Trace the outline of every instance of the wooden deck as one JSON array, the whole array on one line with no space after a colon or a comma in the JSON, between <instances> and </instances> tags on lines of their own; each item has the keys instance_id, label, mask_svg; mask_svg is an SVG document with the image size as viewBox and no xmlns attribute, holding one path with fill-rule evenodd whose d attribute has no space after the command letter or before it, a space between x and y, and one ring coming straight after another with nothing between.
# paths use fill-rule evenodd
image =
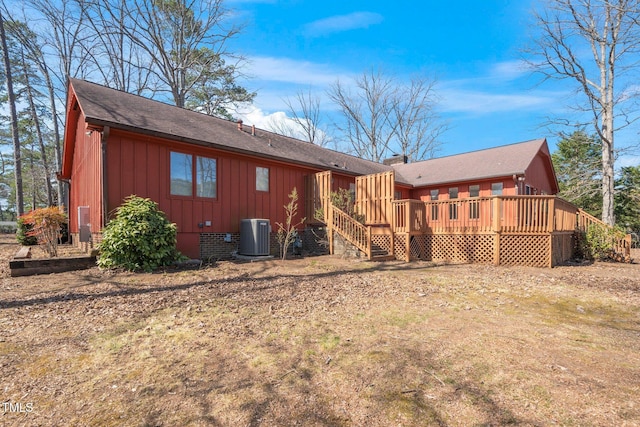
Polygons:
<instances>
[{"instance_id":1,"label":"wooden deck","mask_svg":"<svg viewBox=\"0 0 640 427\"><path fill-rule=\"evenodd\" d=\"M555 196L498 196L430 201L409 199L393 200L393 172L356 179L356 210L367 217L363 225L330 204L329 196L331 177L330 172L315 175L314 198L308 206L322 211L327 225L331 249L334 233L339 234L354 245L369 259L386 259L390 257L409 262L415 260L551 267L562 264L574 256L578 236L591 226L608 227L596 218L590 216L568 202ZM630 258L631 236L616 240L614 250L623 258Z\"/></svg>"},{"instance_id":2,"label":"wooden deck","mask_svg":"<svg viewBox=\"0 0 640 427\"><path fill-rule=\"evenodd\" d=\"M594 217L587 218L584 213L570 203L554 196L494 196L490 197L436 201L400 200L392 201L393 210L392 223L387 225L362 225L336 209L330 209L330 236L334 230L350 241L370 259L375 259L372 255L374 248L382 249L397 259L407 261L419 260L445 262L481 263L499 265L523 265L539 267L551 267L562 264L574 256L578 231L591 225L604 225ZM616 250L626 257L630 255L630 240L627 236L616 243Z\"/></svg>"}]
</instances>

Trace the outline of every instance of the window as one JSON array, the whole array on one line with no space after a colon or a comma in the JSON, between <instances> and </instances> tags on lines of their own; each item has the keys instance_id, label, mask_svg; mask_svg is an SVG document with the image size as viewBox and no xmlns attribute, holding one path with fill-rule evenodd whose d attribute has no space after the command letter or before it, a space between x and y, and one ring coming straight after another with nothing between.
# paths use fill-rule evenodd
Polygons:
<instances>
[{"instance_id":1,"label":"window","mask_svg":"<svg viewBox=\"0 0 640 427\"><path fill-rule=\"evenodd\" d=\"M469 219L479 219L479 201L469 201ZM470 197L479 197L480 185L469 185L469 193Z\"/></svg>"},{"instance_id":2,"label":"window","mask_svg":"<svg viewBox=\"0 0 640 427\"><path fill-rule=\"evenodd\" d=\"M450 203L449 206L449 216L451 220L457 220L458 218L458 214L457 210L458 207L456 203ZM453 188L449 188L449 199L457 199L458 197L458 188L456 187L451 187Z\"/></svg>"},{"instance_id":3,"label":"window","mask_svg":"<svg viewBox=\"0 0 640 427\"><path fill-rule=\"evenodd\" d=\"M492 183L491 186L492 195L502 195L503 187L503 183L501 182L497 182L499 183Z\"/></svg>"},{"instance_id":4,"label":"window","mask_svg":"<svg viewBox=\"0 0 640 427\"><path fill-rule=\"evenodd\" d=\"M193 179L192 170L192 155L185 154L181 153L171 152L170 159L170 170L171 178L170 193L173 195L188 196L192 196Z\"/></svg>"},{"instance_id":5,"label":"window","mask_svg":"<svg viewBox=\"0 0 640 427\"><path fill-rule=\"evenodd\" d=\"M256 167L256 191L262 191L269 192L269 169L262 167Z\"/></svg>"},{"instance_id":6,"label":"window","mask_svg":"<svg viewBox=\"0 0 640 427\"><path fill-rule=\"evenodd\" d=\"M434 203L431 207L431 220L436 221L438 220L438 205ZM439 192L439 190L435 189L436 190L431 190L430 193L431 200L435 201L438 200Z\"/></svg>"},{"instance_id":7,"label":"window","mask_svg":"<svg viewBox=\"0 0 640 427\"><path fill-rule=\"evenodd\" d=\"M217 198L216 166L216 160L214 159L198 156L196 159L197 195L198 197Z\"/></svg>"},{"instance_id":8,"label":"window","mask_svg":"<svg viewBox=\"0 0 640 427\"><path fill-rule=\"evenodd\" d=\"M194 192L194 181L195 183L195 193L197 197L213 198L217 198L217 176L216 159L192 155L183 153L170 152L170 194L181 196L193 196ZM194 157L195 159L195 169L194 166Z\"/></svg>"}]
</instances>

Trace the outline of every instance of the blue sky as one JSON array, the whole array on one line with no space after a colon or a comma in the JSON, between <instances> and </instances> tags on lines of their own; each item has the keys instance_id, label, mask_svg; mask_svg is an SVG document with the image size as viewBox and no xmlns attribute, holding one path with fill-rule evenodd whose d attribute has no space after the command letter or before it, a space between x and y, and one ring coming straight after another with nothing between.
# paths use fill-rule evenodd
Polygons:
<instances>
[{"instance_id":1,"label":"blue sky","mask_svg":"<svg viewBox=\"0 0 640 427\"><path fill-rule=\"evenodd\" d=\"M437 80L436 92L440 99L439 109L450 128L442 137L443 145L436 155L440 156L545 137L554 151L557 138L545 125L547 117L565 112L565 104L571 97L571 87L557 83L540 85L540 79L521 66L522 51L535 31L531 24L531 15L535 0L396 1L228 0L228 6L235 10L237 20L247 25L230 48L245 55L248 61L245 71L252 78L244 84L258 93L251 111L244 120L263 128L271 117L284 117L282 112L287 111L284 99L294 97L297 91L311 91L324 97L322 105L329 115L335 108L324 94L329 85L339 78L341 83L374 68L393 75L401 82L419 74ZM640 163L640 158L635 157L625 163Z\"/></svg>"}]
</instances>

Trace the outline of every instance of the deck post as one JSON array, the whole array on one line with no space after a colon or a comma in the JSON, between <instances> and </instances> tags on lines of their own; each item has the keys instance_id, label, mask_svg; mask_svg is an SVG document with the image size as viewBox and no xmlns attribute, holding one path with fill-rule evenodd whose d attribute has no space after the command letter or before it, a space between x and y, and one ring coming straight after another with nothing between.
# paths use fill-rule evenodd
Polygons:
<instances>
[{"instance_id":1,"label":"deck post","mask_svg":"<svg viewBox=\"0 0 640 427\"><path fill-rule=\"evenodd\" d=\"M551 233L555 231L555 197L549 199L548 210L548 221L547 230L550 234Z\"/></svg>"},{"instance_id":2,"label":"deck post","mask_svg":"<svg viewBox=\"0 0 640 427\"><path fill-rule=\"evenodd\" d=\"M496 196L493 200L493 222L492 227L494 234L494 247L493 262L496 266L500 264L500 243L501 227L502 205L502 200L500 196Z\"/></svg>"},{"instance_id":3,"label":"deck post","mask_svg":"<svg viewBox=\"0 0 640 427\"><path fill-rule=\"evenodd\" d=\"M327 214L327 232L329 244L330 252L331 255L335 254L334 253L334 247L333 224L333 210L332 205L328 205L330 206L325 207L325 211Z\"/></svg>"}]
</instances>

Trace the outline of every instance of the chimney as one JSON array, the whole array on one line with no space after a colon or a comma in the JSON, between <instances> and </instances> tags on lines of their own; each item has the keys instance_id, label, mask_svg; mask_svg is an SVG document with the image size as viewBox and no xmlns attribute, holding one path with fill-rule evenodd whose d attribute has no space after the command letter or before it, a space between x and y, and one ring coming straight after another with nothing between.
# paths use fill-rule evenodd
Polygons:
<instances>
[{"instance_id":1,"label":"chimney","mask_svg":"<svg viewBox=\"0 0 640 427\"><path fill-rule=\"evenodd\" d=\"M240 119L238 119L237 122L238 130L241 131L243 130L243 121Z\"/></svg>"},{"instance_id":2,"label":"chimney","mask_svg":"<svg viewBox=\"0 0 640 427\"><path fill-rule=\"evenodd\" d=\"M383 160L383 164L389 166L397 164L404 164L408 163L408 156L404 155L395 154L391 157Z\"/></svg>"}]
</instances>

